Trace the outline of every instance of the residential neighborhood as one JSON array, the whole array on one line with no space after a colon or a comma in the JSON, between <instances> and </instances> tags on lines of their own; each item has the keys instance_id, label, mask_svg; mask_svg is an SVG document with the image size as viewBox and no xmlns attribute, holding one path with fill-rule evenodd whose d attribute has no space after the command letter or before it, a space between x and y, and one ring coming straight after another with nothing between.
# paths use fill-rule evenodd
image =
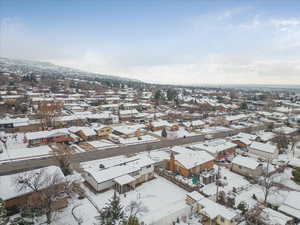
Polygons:
<instances>
[{"instance_id":1,"label":"residential neighborhood","mask_svg":"<svg viewBox=\"0 0 300 225\"><path fill-rule=\"evenodd\" d=\"M112 87L100 81L92 81L88 79L67 77L69 85L65 87L66 79L53 79L59 88L54 90L43 81L44 77L33 72L29 75L36 78L30 87L22 76L16 75L9 62L2 61L1 70L8 70L1 76L6 76L10 83L3 82L1 86L1 110L0 179L2 204L12 224L18 220L34 225L44 220L52 224L95 224L110 199L118 200L124 209L124 214L130 218L128 210L132 204L139 207L138 212L135 216L141 224L149 225L170 224L275 224L289 225L300 223L300 200L297 200L300 193L299 173L300 165L300 137L298 116L300 112L300 94L288 91L271 92L267 90L257 90L255 100L252 90L233 90L161 86L146 86L138 82L138 88L131 86L124 81L119 81L119 87ZM91 89L83 84L92 82L96 88ZM46 211L45 203L52 205ZM44 195L52 198L46 202ZM273 101L264 102L266 98Z\"/></svg>"},{"instance_id":2,"label":"residential neighborhood","mask_svg":"<svg viewBox=\"0 0 300 225\"><path fill-rule=\"evenodd\" d=\"M249 1L227 0L150 0L0 0L0 225L300 225L300 0L255 0Z\"/></svg>"}]
</instances>

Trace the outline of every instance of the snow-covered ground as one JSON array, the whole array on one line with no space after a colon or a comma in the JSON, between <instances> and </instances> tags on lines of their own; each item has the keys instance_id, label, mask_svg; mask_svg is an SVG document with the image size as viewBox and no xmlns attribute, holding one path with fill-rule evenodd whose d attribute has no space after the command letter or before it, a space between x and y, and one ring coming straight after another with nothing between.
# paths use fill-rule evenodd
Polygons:
<instances>
[{"instance_id":1,"label":"snow-covered ground","mask_svg":"<svg viewBox=\"0 0 300 225\"><path fill-rule=\"evenodd\" d=\"M149 135L144 135L146 136L140 136L140 140L138 137L127 138L125 139L121 138L119 139L121 144L132 145L137 144L148 143L161 141L159 139Z\"/></svg>"},{"instance_id":2,"label":"snow-covered ground","mask_svg":"<svg viewBox=\"0 0 300 225\"><path fill-rule=\"evenodd\" d=\"M114 143L108 140L97 140L88 142L87 143L96 148L99 149L114 147L118 147L118 145L114 144Z\"/></svg>"},{"instance_id":3,"label":"snow-covered ground","mask_svg":"<svg viewBox=\"0 0 300 225\"><path fill-rule=\"evenodd\" d=\"M224 184L226 184L222 187L219 187L219 191L223 191L226 193L227 193L233 190L234 186L237 189L245 188L251 184L241 175L235 173L226 168L222 167L220 167L220 172L222 179L221 179ZM217 190L217 187L215 183L211 183L211 184L206 185L202 188L199 190L206 194L211 196L216 194ZM217 168L214 169L217 171Z\"/></svg>"},{"instance_id":4,"label":"snow-covered ground","mask_svg":"<svg viewBox=\"0 0 300 225\"><path fill-rule=\"evenodd\" d=\"M168 215L181 210L187 207L186 202L185 204L186 191L178 187L172 183L165 179L161 177L157 177L156 179L146 182L136 188L136 189L126 193L126 198L124 194L120 195L122 205L125 207L129 205L130 201L141 201L143 205L149 210L141 216L140 215L140 220L145 222L149 224L158 220ZM95 194L89 191L88 191L90 196L98 206L101 209L113 195L113 190L110 190L103 193Z\"/></svg>"},{"instance_id":5,"label":"snow-covered ground","mask_svg":"<svg viewBox=\"0 0 300 225\"><path fill-rule=\"evenodd\" d=\"M8 134L6 134L7 140L7 149L1 141L0 143L0 147L3 151L0 155L0 163L13 160L19 160L31 158L37 158L49 156L50 153L51 155L51 149L49 146L45 146L31 147L32 148L27 147L26 143L24 143L24 134L22 133L17 133L15 138L14 139L14 135Z\"/></svg>"}]
</instances>

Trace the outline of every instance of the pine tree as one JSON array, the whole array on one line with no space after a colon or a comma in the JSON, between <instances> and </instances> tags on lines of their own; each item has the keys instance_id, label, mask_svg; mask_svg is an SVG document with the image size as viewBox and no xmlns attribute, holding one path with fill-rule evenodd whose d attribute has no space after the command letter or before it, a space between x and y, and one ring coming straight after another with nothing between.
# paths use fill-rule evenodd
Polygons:
<instances>
[{"instance_id":1,"label":"pine tree","mask_svg":"<svg viewBox=\"0 0 300 225\"><path fill-rule=\"evenodd\" d=\"M0 225L2 225L6 224L8 220L7 213L7 212L4 206L4 202L0 197Z\"/></svg>"},{"instance_id":2,"label":"pine tree","mask_svg":"<svg viewBox=\"0 0 300 225\"><path fill-rule=\"evenodd\" d=\"M163 128L161 135L163 137L167 137L167 132L165 128Z\"/></svg>"},{"instance_id":3,"label":"pine tree","mask_svg":"<svg viewBox=\"0 0 300 225\"><path fill-rule=\"evenodd\" d=\"M120 198L117 196L116 191L115 191L113 196L102 210L100 213L99 217L98 221L99 220L101 225L116 225L123 221L124 217L124 213L123 208L120 203Z\"/></svg>"},{"instance_id":4,"label":"pine tree","mask_svg":"<svg viewBox=\"0 0 300 225\"><path fill-rule=\"evenodd\" d=\"M113 197L110 201L109 203L112 211L111 210L113 220L117 220L115 221L122 219L124 215L123 208L120 203L120 200L119 195L118 197L115 190L114 193Z\"/></svg>"}]
</instances>

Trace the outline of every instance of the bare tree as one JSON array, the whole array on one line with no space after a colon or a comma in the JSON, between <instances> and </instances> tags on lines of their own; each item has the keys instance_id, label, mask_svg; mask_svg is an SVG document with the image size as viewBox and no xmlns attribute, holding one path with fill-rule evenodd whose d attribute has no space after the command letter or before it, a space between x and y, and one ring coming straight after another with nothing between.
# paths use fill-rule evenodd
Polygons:
<instances>
[{"instance_id":1,"label":"bare tree","mask_svg":"<svg viewBox=\"0 0 300 225\"><path fill-rule=\"evenodd\" d=\"M53 173L50 174L46 169L41 169L37 171L26 172L16 177L15 182L18 191L22 191L29 190L32 192L29 198L28 197L27 207L38 209L41 213L45 214L47 219L46 223L50 225L53 219L53 214L56 210L57 206L57 199L69 193L70 188L63 175L57 170Z\"/></svg>"},{"instance_id":2,"label":"bare tree","mask_svg":"<svg viewBox=\"0 0 300 225\"><path fill-rule=\"evenodd\" d=\"M58 143L54 145L52 145L52 152L56 159L64 175L70 175L72 172L71 163L72 149L67 146L69 145L63 144Z\"/></svg>"},{"instance_id":3,"label":"bare tree","mask_svg":"<svg viewBox=\"0 0 300 225\"><path fill-rule=\"evenodd\" d=\"M278 148L280 153L286 152L284 151L288 148L289 142L289 140L286 135L282 132L280 132L274 140L273 138L273 143L275 143L277 147Z\"/></svg>"},{"instance_id":4,"label":"bare tree","mask_svg":"<svg viewBox=\"0 0 300 225\"><path fill-rule=\"evenodd\" d=\"M131 201L129 205L126 207L126 211L129 213L129 217L135 217L139 215L141 215L147 212L148 212L147 206L146 208L141 201Z\"/></svg>"},{"instance_id":5,"label":"bare tree","mask_svg":"<svg viewBox=\"0 0 300 225\"><path fill-rule=\"evenodd\" d=\"M45 130L54 125L54 120L57 115L58 117L58 112L62 109L63 105L61 102L56 102L52 101L54 102L43 102L38 105L38 113L37 113L41 121L42 129Z\"/></svg>"},{"instance_id":6,"label":"bare tree","mask_svg":"<svg viewBox=\"0 0 300 225\"><path fill-rule=\"evenodd\" d=\"M271 193L274 193L279 191L280 187L280 185L276 185L280 183L281 183L280 179L276 179L281 175L276 174L272 174L268 171L270 171L270 160L268 160L266 170L263 175L263 178L260 183L264 194L264 204L267 204L268 198Z\"/></svg>"},{"instance_id":7,"label":"bare tree","mask_svg":"<svg viewBox=\"0 0 300 225\"><path fill-rule=\"evenodd\" d=\"M126 223L126 225L131 224L129 223L134 221L137 217L138 216L140 216L147 212L148 212L148 208L144 206L142 202L140 201L131 201L129 205L127 206L125 210L128 214L128 219Z\"/></svg>"}]
</instances>

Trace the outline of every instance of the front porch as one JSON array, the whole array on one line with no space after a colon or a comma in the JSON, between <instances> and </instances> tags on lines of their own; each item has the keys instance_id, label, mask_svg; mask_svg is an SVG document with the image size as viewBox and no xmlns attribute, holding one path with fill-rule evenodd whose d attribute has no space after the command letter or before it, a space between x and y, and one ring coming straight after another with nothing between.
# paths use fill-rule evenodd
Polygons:
<instances>
[{"instance_id":1,"label":"front porch","mask_svg":"<svg viewBox=\"0 0 300 225\"><path fill-rule=\"evenodd\" d=\"M127 174L127 175L122 176L114 179L115 183L115 190L116 190L121 194L122 194L131 190L135 189L136 183L136 179L133 177Z\"/></svg>"}]
</instances>

